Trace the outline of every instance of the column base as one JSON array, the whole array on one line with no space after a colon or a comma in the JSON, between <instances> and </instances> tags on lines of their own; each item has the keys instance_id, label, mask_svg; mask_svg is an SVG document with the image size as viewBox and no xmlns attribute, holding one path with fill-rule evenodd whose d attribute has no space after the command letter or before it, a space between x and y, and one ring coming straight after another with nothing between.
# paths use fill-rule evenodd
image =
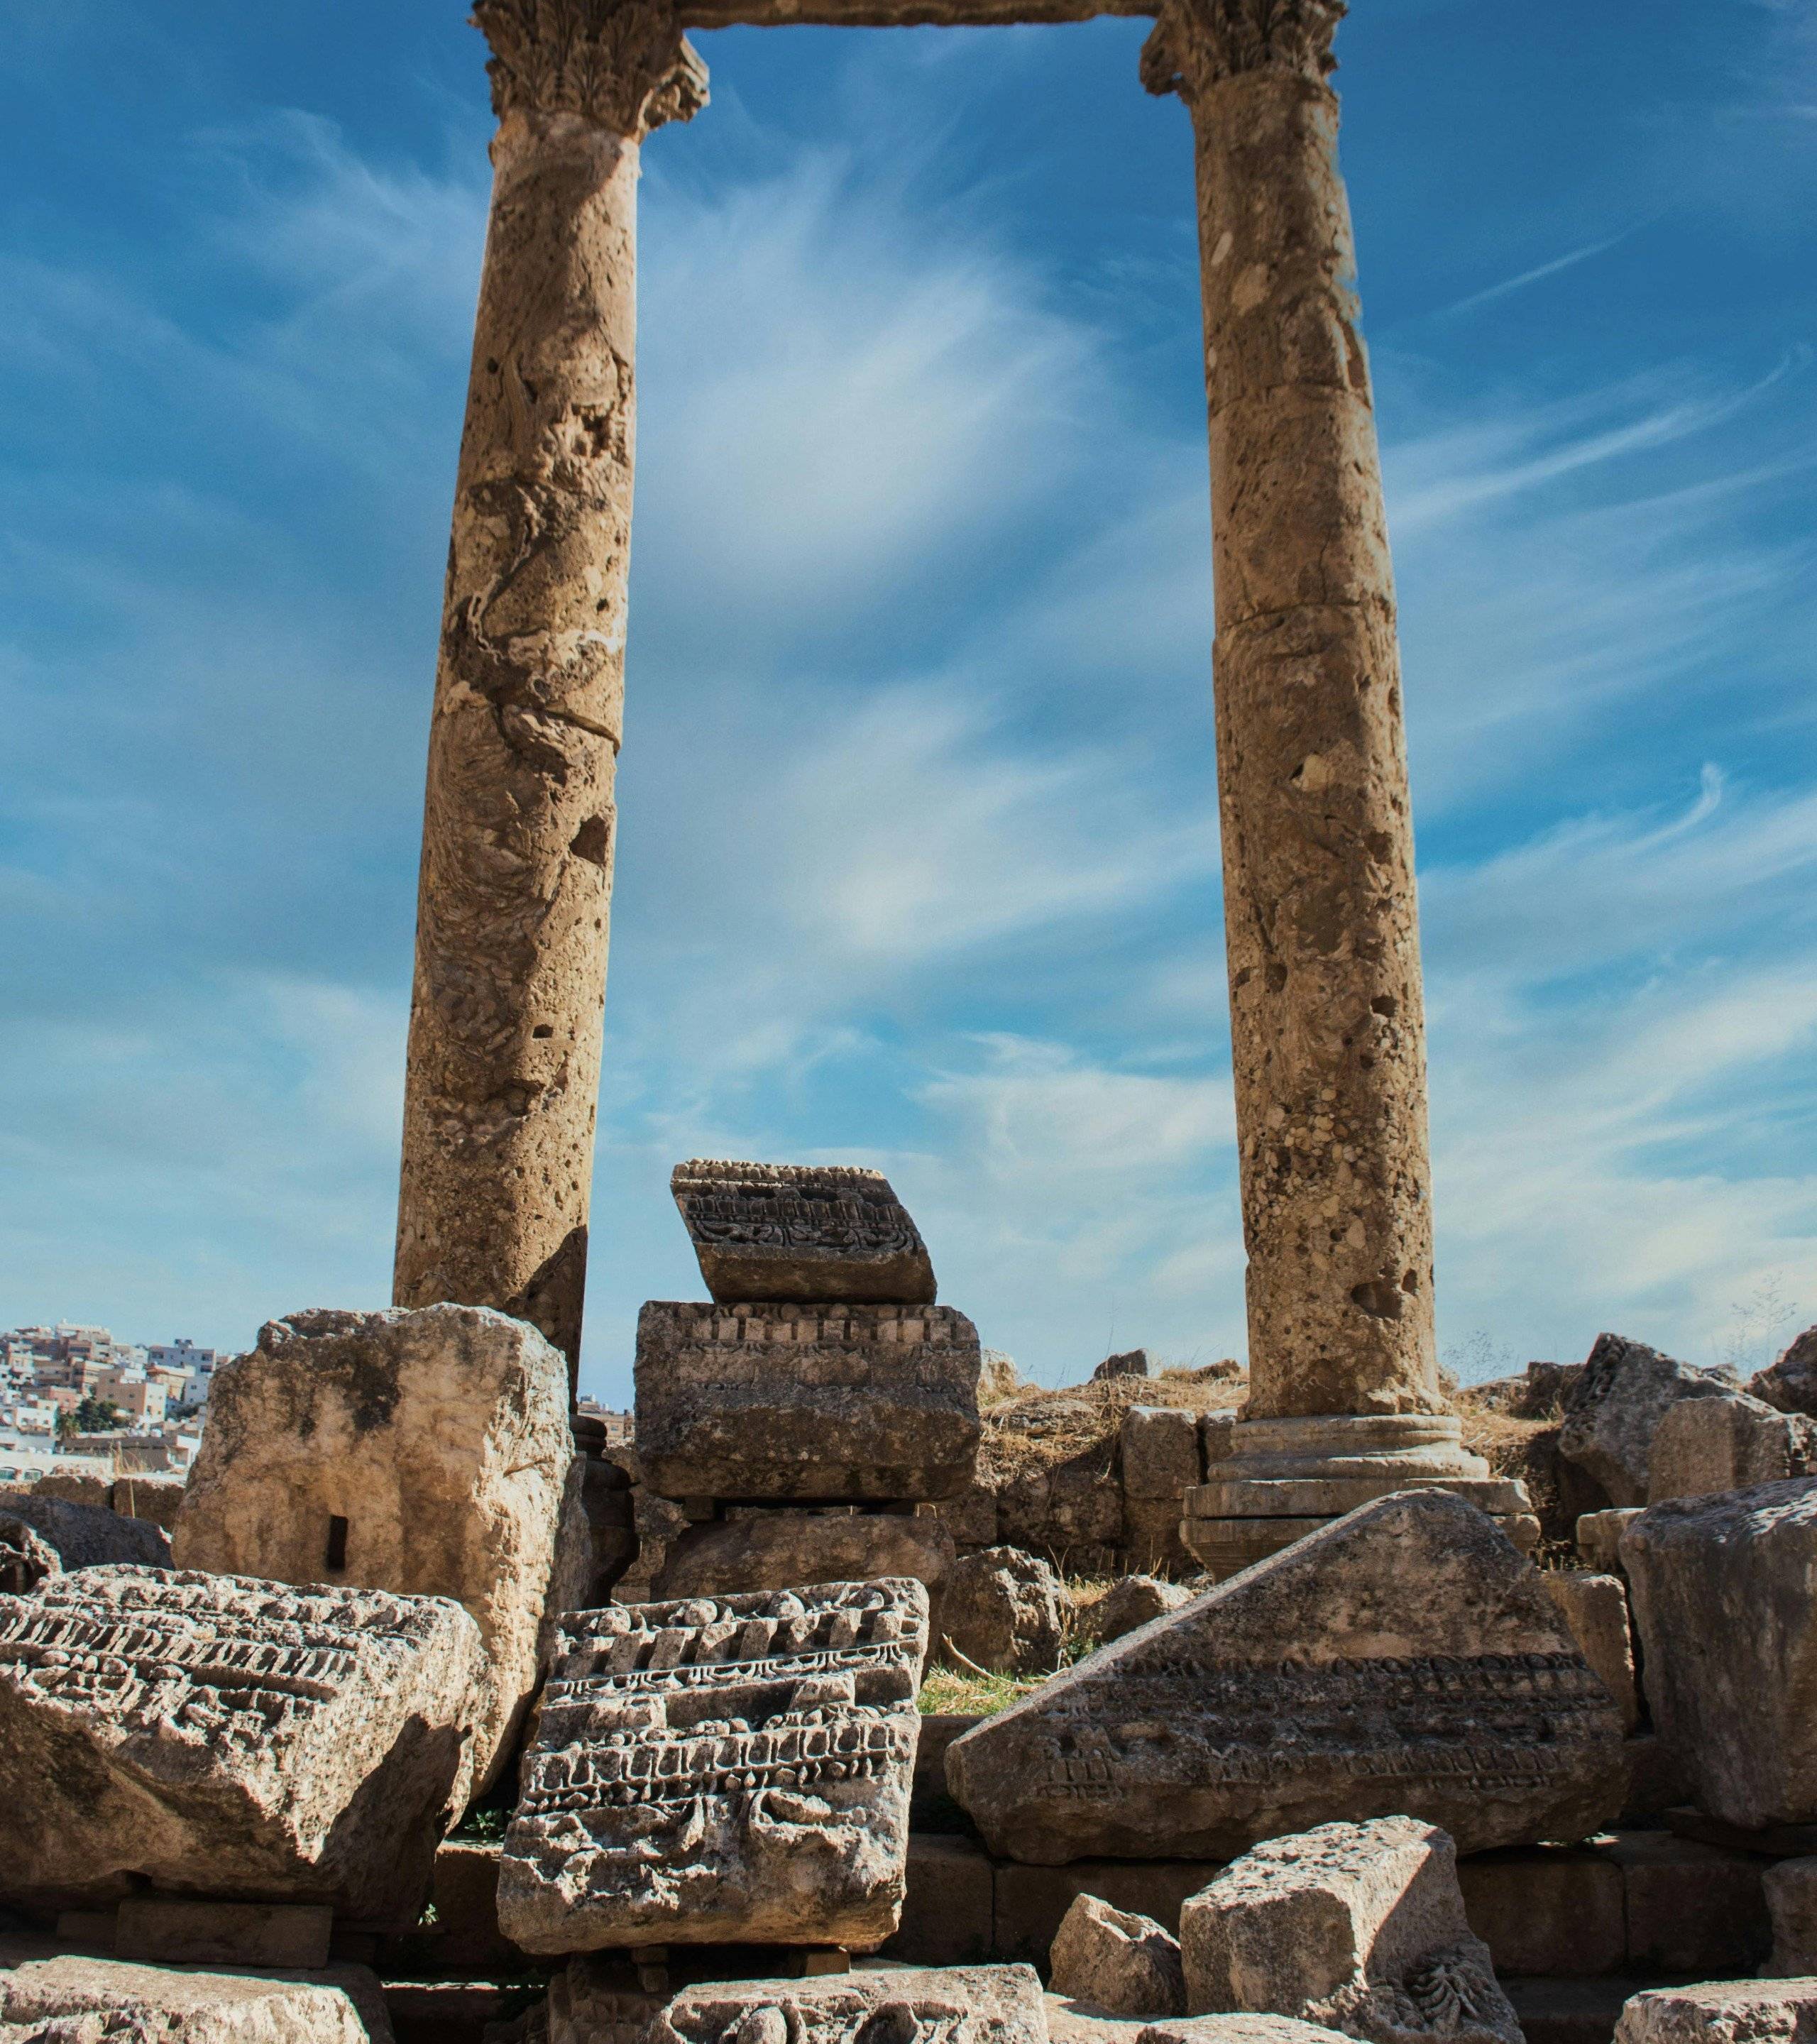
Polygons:
<instances>
[{"instance_id":1,"label":"column base","mask_svg":"<svg viewBox=\"0 0 1817 2044\"><path fill-rule=\"evenodd\" d=\"M1205 1483L1185 1491L1181 1535L1185 1545L1216 1581L1239 1572L1353 1509L1400 1489L1439 1487L1462 1496L1490 1515L1524 1553L1535 1546L1540 1531L1523 1485L1492 1476L1485 1459L1462 1447L1460 1421L1453 1415L1323 1416L1239 1422L1230 1431L1230 1451L1212 1462Z\"/></svg>"}]
</instances>

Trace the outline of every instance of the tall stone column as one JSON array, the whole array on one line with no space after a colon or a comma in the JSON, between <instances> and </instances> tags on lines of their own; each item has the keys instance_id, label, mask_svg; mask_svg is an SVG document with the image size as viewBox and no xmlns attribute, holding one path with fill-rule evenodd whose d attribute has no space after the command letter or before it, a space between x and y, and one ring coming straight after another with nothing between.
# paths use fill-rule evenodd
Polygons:
<instances>
[{"instance_id":1,"label":"tall stone column","mask_svg":"<svg viewBox=\"0 0 1817 2044\"><path fill-rule=\"evenodd\" d=\"M1193 1500L1200 1558L1225 1570L1283 1544L1320 1519L1409 1481L1441 1481L1509 1509L1518 1486L1481 1486L1487 1465L1462 1451L1439 1385L1435 1349L1423 999L1393 586L1347 200L1337 164L1338 102L1326 81L1343 0L1165 0L1142 62L1145 85L1185 98L1195 129L1211 459L1216 632L1214 666L1227 958L1247 1281L1251 1393L1229 1454Z\"/></svg>"},{"instance_id":2,"label":"tall stone column","mask_svg":"<svg viewBox=\"0 0 1817 2044\"><path fill-rule=\"evenodd\" d=\"M477 0L474 17L492 44L494 184L456 487L428 771L394 1296L401 1306L447 1301L492 1306L534 1322L576 1365L581 1332L614 839L613 772L620 736L634 437L636 193L642 139L663 121L690 118L706 101L705 70L659 0Z\"/></svg>"}]
</instances>

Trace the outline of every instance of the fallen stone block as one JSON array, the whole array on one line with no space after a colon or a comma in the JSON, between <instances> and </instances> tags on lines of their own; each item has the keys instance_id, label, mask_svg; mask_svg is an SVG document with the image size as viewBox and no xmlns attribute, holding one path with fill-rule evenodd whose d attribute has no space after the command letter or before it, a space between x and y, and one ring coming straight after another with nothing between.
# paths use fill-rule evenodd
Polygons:
<instances>
[{"instance_id":1,"label":"fallen stone block","mask_svg":"<svg viewBox=\"0 0 1817 2044\"><path fill-rule=\"evenodd\" d=\"M1177 1936L1182 1904L1223 1869L1220 1864L1209 1861L1085 1859L1061 1867L996 1862L993 1888L993 1950L998 1959L1044 1963L1066 1911L1081 1894L1092 1894L1123 1911L1150 1918Z\"/></svg>"},{"instance_id":2,"label":"fallen stone block","mask_svg":"<svg viewBox=\"0 0 1817 2044\"><path fill-rule=\"evenodd\" d=\"M145 1885L182 1896L319 1902L374 1928L405 1929L421 1913L437 1838L464 1803L471 1757L471 1703L481 1662L477 1628L459 1605L437 1600L141 1569L95 1568L49 1578L29 1598L0 1598L0 1777L10 1785L6 1853L0 1859L0 1896L37 1908L88 1907Z\"/></svg>"},{"instance_id":3,"label":"fallen stone block","mask_svg":"<svg viewBox=\"0 0 1817 2044\"><path fill-rule=\"evenodd\" d=\"M670 1184L710 1294L716 1303L779 1301L858 1301L932 1304L936 1297L935 1276L926 1247L912 1220L882 1173L861 1167L771 1165L695 1159L674 1167Z\"/></svg>"},{"instance_id":4,"label":"fallen stone block","mask_svg":"<svg viewBox=\"0 0 1817 2044\"><path fill-rule=\"evenodd\" d=\"M1469 1927L1487 1945L1497 1975L1504 1980L1512 1974L1585 1978L1620 1972L1627 1957L1625 1893L1622 1869L1603 1850L1535 1845L1508 1848L1463 1859L1457 1866L1459 1885Z\"/></svg>"},{"instance_id":5,"label":"fallen stone block","mask_svg":"<svg viewBox=\"0 0 1817 2044\"><path fill-rule=\"evenodd\" d=\"M976 2044L1048 2044L1042 1988L1032 1967L1014 1965L941 1969L897 1968L859 1971L821 1980L764 1980L702 1984L676 1995L650 2023L648 2044L915 2044L917 2038L962 2035Z\"/></svg>"},{"instance_id":6,"label":"fallen stone block","mask_svg":"<svg viewBox=\"0 0 1817 2044\"><path fill-rule=\"evenodd\" d=\"M958 1656L975 1668L990 1673L1044 1673L1058 1665L1065 1636L1068 1600L1062 1580L1047 1562L1015 1546L999 1546L959 1558L947 1573L939 1605L936 1658Z\"/></svg>"},{"instance_id":7,"label":"fallen stone block","mask_svg":"<svg viewBox=\"0 0 1817 2044\"><path fill-rule=\"evenodd\" d=\"M1642 1715L1635 1662L1629 1608L1625 1584L1619 1576L1556 1569L1542 1572L1541 1577L1590 1666L1608 1691L1620 1714L1624 1734L1637 1728ZM1685 1412L1707 1409L1706 1406L1686 1404Z\"/></svg>"},{"instance_id":8,"label":"fallen stone block","mask_svg":"<svg viewBox=\"0 0 1817 2044\"><path fill-rule=\"evenodd\" d=\"M1630 1526L1621 1543L1642 1641L1646 1692L1656 1729L1695 1785L1696 1803L1711 1815L1749 1830L1817 1818L1817 1615L1809 1589L1817 1566L1817 1479L1802 1479L1653 1506Z\"/></svg>"},{"instance_id":9,"label":"fallen stone block","mask_svg":"<svg viewBox=\"0 0 1817 2044\"><path fill-rule=\"evenodd\" d=\"M1341 1814L1353 1819L1408 1813L1445 1826L1465 1850L1589 1835L1615 1817L1625 1785L1619 1718L1533 1568L1481 1512L1446 1492L1431 1489L1397 1493L1362 1507L1146 1628L1105 1646L978 1726L948 1750L948 1783L995 1853L1054 1864L1088 1854L1229 1859L1254 1843Z\"/></svg>"},{"instance_id":10,"label":"fallen stone block","mask_svg":"<svg viewBox=\"0 0 1817 2044\"><path fill-rule=\"evenodd\" d=\"M1092 1895L1077 1897L1062 1921L1051 1949L1051 1984L1055 1992L1115 2015L1162 2017L1185 2015L1186 2002L1180 1942L1160 1924L1145 1916L1119 1910Z\"/></svg>"},{"instance_id":11,"label":"fallen stone block","mask_svg":"<svg viewBox=\"0 0 1817 2044\"><path fill-rule=\"evenodd\" d=\"M635 1367L636 1437L648 1483L663 1495L753 1501L894 1501L940 1498L961 1491L972 1478L979 1435L977 1393L981 1350L973 1323L950 1308L869 1304L701 1304L650 1301L640 1312Z\"/></svg>"},{"instance_id":12,"label":"fallen stone block","mask_svg":"<svg viewBox=\"0 0 1817 2044\"><path fill-rule=\"evenodd\" d=\"M1625 2006L1615 2033L1617 2044L1743 2044L1804 2043L1817 2027L1817 1980L1784 1981L1724 1981L1647 1990L1635 1996Z\"/></svg>"},{"instance_id":13,"label":"fallen stone block","mask_svg":"<svg viewBox=\"0 0 1817 2044\"><path fill-rule=\"evenodd\" d=\"M1681 1400L1731 1397L1740 1391L1736 1381L1684 1364L1642 1344L1607 1332L1597 1337L1580 1377L1566 1397L1559 1438L1560 1453L1600 1483L1613 1507L1641 1507L1648 1502L1651 1448L1656 1429L1668 1408Z\"/></svg>"},{"instance_id":14,"label":"fallen stone block","mask_svg":"<svg viewBox=\"0 0 1817 2044\"><path fill-rule=\"evenodd\" d=\"M778 1509L690 1526L673 1542L651 1588L654 1600L667 1600L698 1596L733 1595L830 1583L908 1576L924 1585L935 1612L955 1558L951 1536L937 1519L893 1514L820 1514Z\"/></svg>"},{"instance_id":15,"label":"fallen stone block","mask_svg":"<svg viewBox=\"0 0 1817 2044\"><path fill-rule=\"evenodd\" d=\"M141 1520L120 1517L106 1505L73 1501L37 1492L25 1493L13 1492L0 1496L0 1519L15 1520L29 1527L56 1552L64 1571L123 1564L166 1569L171 1564L171 1545L160 1528Z\"/></svg>"},{"instance_id":16,"label":"fallen stone block","mask_svg":"<svg viewBox=\"0 0 1817 2044\"><path fill-rule=\"evenodd\" d=\"M663 2008L666 1996L626 1986L624 1968L578 1955L551 1977L545 2008L529 2012L519 2031L505 2033L489 2032L486 2043L513 2044L643 2044L651 2024Z\"/></svg>"},{"instance_id":17,"label":"fallen stone block","mask_svg":"<svg viewBox=\"0 0 1817 2044\"><path fill-rule=\"evenodd\" d=\"M1144 1348L1108 1355L1093 1369L1091 1381L1103 1381L1124 1377L1149 1377L1152 1374L1150 1356Z\"/></svg>"},{"instance_id":18,"label":"fallen stone block","mask_svg":"<svg viewBox=\"0 0 1817 2044\"><path fill-rule=\"evenodd\" d=\"M557 1954L670 1942L835 1945L870 1950L895 1930L904 1888L918 1692L926 1642L927 1592L911 1579L571 1613L563 1621L500 1864L500 1928L526 1951Z\"/></svg>"},{"instance_id":19,"label":"fallen stone block","mask_svg":"<svg viewBox=\"0 0 1817 2044\"><path fill-rule=\"evenodd\" d=\"M1201 1481L1202 1465L1197 1415L1179 1408L1136 1405L1124 1415L1120 1436L1124 1487L1128 1497L1151 1500L1178 1500L1186 1489Z\"/></svg>"},{"instance_id":20,"label":"fallen stone block","mask_svg":"<svg viewBox=\"0 0 1817 2044\"><path fill-rule=\"evenodd\" d=\"M1270 2014L1225 2012L1186 2016L1147 2026L1139 2032L1135 2044L1331 2044L1337 2033L1301 2020Z\"/></svg>"},{"instance_id":21,"label":"fallen stone block","mask_svg":"<svg viewBox=\"0 0 1817 2044\"><path fill-rule=\"evenodd\" d=\"M897 1930L882 1950L885 1957L924 1965L971 1965L987 1961L993 1957L994 1863L974 1842L963 1837L911 1834L906 1860L906 1892Z\"/></svg>"},{"instance_id":22,"label":"fallen stone block","mask_svg":"<svg viewBox=\"0 0 1817 2044\"><path fill-rule=\"evenodd\" d=\"M349 1996L340 1987L244 1974L171 1970L104 1959L63 1957L29 1961L0 1973L0 2038L17 2044L82 2044L105 2038L109 2044L367 2044L367 2033Z\"/></svg>"},{"instance_id":23,"label":"fallen stone block","mask_svg":"<svg viewBox=\"0 0 1817 2044\"><path fill-rule=\"evenodd\" d=\"M1817 1420L1779 1412L1762 1401L1738 1393L1727 1398L1682 1400L1664 1412L1654 1432L1650 1461L1648 1504L1723 1492L1808 1474L1817 1461Z\"/></svg>"},{"instance_id":24,"label":"fallen stone block","mask_svg":"<svg viewBox=\"0 0 1817 2044\"><path fill-rule=\"evenodd\" d=\"M1289 2015L1381 2044L1403 2044L1439 2027L1469 2044L1524 2044L1513 2010L1498 1985L1488 1947L1467 1924L1451 1838L1437 1827L1401 1816L1359 1824L1334 1823L1265 1842L1240 1858L1182 1908L1181 1935L1188 2005L1193 2011L1239 2009Z\"/></svg>"},{"instance_id":25,"label":"fallen stone block","mask_svg":"<svg viewBox=\"0 0 1817 2044\"><path fill-rule=\"evenodd\" d=\"M1748 1387L1751 1395L1782 1412L1817 1418L1817 1326L1804 1330L1771 1365L1755 1375Z\"/></svg>"},{"instance_id":26,"label":"fallen stone block","mask_svg":"<svg viewBox=\"0 0 1817 2044\"><path fill-rule=\"evenodd\" d=\"M113 1508L113 1481L86 1474L58 1473L43 1476L30 1486L31 1495L90 1505L108 1511Z\"/></svg>"},{"instance_id":27,"label":"fallen stone block","mask_svg":"<svg viewBox=\"0 0 1817 2044\"><path fill-rule=\"evenodd\" d=\"M263 1327L257 1347L216 1371L205 1432L171 1544L176 1566L293 1583L331 1582L460 1602L479 1625L489 1677L475 1701L476 1781L482 1789L496 1774L536 1683L537 1642L572 1458L567 1362L532 1326L485 1308L440 1304L418 1310L301 1312Z\"/></svg>"},{"instance_id":28,"label":"fallen stone block","mask_svg":"<svg viewBox=\"0 0 1817 2044\"><path fill-rule=\"evenodd\" d=\"M1762 1883L1766 1862L1750 1854L1716 1847L1659 1831L1623 1831L1599 1849L1621 1872L1624 1889L1628 1967L1639 1973L1696 1977L1754 1969L1765 1958L1770 1946L1771 1927Z\"/></svg>"},{"instance_id":29,"label":"fallen stone block","mask_svg":"<svg viewBox=\"0 0 1817 2044\"><path fill-rule=\"evenodd\" d=\"M113 1488L113 1509L119 1516L148 1521L168 1533L173 1529L186 1493L186 1479L180 1477L134 1473L119 1476Z\"/></svg>"},{"instance_id":30,"label":"fallen stone block","mask_svg":"<svg viewBox=\"0 0 1817 2044\"><path fill-rule=\"evenodd\" d=\"M117 1912L113 1949L117 1958L164 1965L228 1965L305 1969L324 1967L328 1961L333 1911L321 1904L271 1904L131 1896L122 1900Z\"/></svg>"},{"instance_id":31,"label":"fallen stone block","mask_svg":"<svg viewBox=\"0 0 1817 2044\"><path fill-rule=\"evenodd\" d=\"M1628 1507L1580 1514L1575 1523L1575 1540L1579 1554L1591 1572L1621 1576L1624 1574L1619 1556L1619 1539L1643 1507Z\"/></svg>"},{"instance_id":32,"label":"fallen stone block","mask_svg":"<svg viewBox=\"0 0 1817 2044\"><path fill-rule=\"evenodd\" d=\"M1804 1858L1781 1862L1767 1869L1761 1879L1773 1929L1773 1948L1764 1972L1774 1978L1817 1976L1817 1858Z\"/></svg>"},{"instance_id":33,"label":"fallen stone block","mask_svg":"<svg viewBox=\"0 0 1817 2044\"><path fill-rule=\"evenodd\" d=\"M1184 1586L1150 1576L1137 1574L1121 1577L1089 1611L1093 1633L1101 1644L1107 1644L1160 1617L1180 1610L1193 1600L1195 1592Z\"/></svg>"}]
</instances>

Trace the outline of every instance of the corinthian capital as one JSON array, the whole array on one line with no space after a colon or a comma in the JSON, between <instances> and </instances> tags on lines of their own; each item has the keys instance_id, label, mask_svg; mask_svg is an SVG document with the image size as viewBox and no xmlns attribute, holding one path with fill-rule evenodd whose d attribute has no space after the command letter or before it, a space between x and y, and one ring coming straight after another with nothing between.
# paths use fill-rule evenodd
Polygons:
<instances>
[{"instance_id":1,"label":"corinthian capital","mask_svg":"<svg viewBox=\"0 0 1817 2044\"><path fill-rule=\"evenodd\" d=\"M706 67L682 33L669 0L475 0L473 19L490 41L494 56L488 64L494 113L501 117L513 108L574 113L636 140L666 121L689 119L708 102Z\"/></svg>"},{"instance_id":2,"label":"corinthian capital","mask_svg":"<svg viewBox=\"0 0 1817 2044\"><path fill-rule=\"evenodd\" d=\"M1316 83L1336 67L1331 47L1338 23L1346 10L1346 0L1162 0L1157 22L1142 52L1140 77L1147 90L1159 94L1177 91L1190 102L1222 80L1243 73L1270 70L1296 73Z\"/></svg>"}]
</instances>

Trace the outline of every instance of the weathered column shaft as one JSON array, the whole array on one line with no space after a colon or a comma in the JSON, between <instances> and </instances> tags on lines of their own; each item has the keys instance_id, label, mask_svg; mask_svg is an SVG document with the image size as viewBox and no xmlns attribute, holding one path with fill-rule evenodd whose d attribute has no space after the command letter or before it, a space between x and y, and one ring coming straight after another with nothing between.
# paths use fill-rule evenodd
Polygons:
<instances>
[{"instance_id":1,"label":"weathered column shaft","mask_svg":"<svg viewBox=\"0 0 1817 2044\"><path fill-rule=\"evenodd\" d=\"M581 1332L614 839L613 770L620 736L634 436L636 190L642 137L663 119L686 118L705 101L705 72L666 7L649 0L478 0L474 17L494 45L494 179L456 490L428 761L394 1297L402 1306L446 1301L494 1306L535 1323L576 1365Z\"/></svg>"},{"instance_id":2,"label":"weathered column shaft","mask_svg":"<svg viewBox=\"0 0 1817 2044\"><path fill-rule=\"evenodd\" d=\"M1247 1277L1251 1419L1439 1409L1435 1347L1423 1001L1394 597L1369 378L1358 324L1352 228L1336 159L1338 102L1324 80L1342 0L1167 0L1144 56L1144 83L1185 97L1195 127L1210 435L1216 628L1214 666L1227 955Z\"/></svg>"}]
</instances>

